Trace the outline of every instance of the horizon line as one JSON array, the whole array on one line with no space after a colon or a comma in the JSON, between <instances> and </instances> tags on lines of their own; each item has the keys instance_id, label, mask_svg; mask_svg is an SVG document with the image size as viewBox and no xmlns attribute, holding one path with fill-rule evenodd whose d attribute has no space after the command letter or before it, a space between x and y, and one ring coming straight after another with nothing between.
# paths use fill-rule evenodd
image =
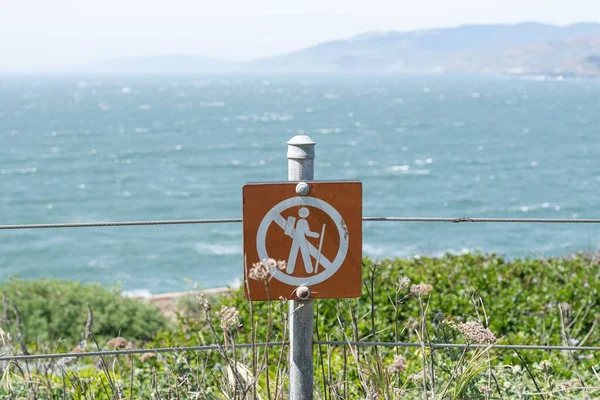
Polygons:
<instances>
[{"instance_id":1,"label":"horizon line","mask_svg":"<svg viewBox=\"0 0 600 400\"><path fill-rule=\"evenodd\" d=\"M84 69L102 63L112 62L124 60L135 60L155 58L174 58L178 57L203 58L210 61L234 65L250 64L264 60L280 57L299 52L321 45L342 41L350 40L371 34L389 35L394 34L423 33L458 29L468 27L501 27L525 25L540 25L561 28L566 28L578 25L600 25L600 21L588 21L584 20L565 24L559 24L533 20L524 20L519 22L493 23L465 23L457 25L450 25L418 29L409 29L375 30L365 31L348 36L325 40L320 41L313 44L302 47L295 48L285 52L272 55L246 59L228 59L228 57L217 57L199 53L159 53L142 55L120 56L112 56L80 63L53 67L44 67L0 69L0 74L20 74L43 73L51 74L86 73L78 69Z\"/></svg>"}]
</instances>

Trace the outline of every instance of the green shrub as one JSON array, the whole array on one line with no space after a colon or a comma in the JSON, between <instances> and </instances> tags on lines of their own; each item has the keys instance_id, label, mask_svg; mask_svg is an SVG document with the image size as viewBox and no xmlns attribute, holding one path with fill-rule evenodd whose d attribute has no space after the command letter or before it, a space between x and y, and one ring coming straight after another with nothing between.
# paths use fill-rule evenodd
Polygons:
<instances>
[{"instance_id":1,"label":"green shrub","mask_svg":"<svg viewBox=\"0 0 600 400\"><path fill-rule=\"evenodd\" d=\"M118 288L106 289L97 284L84 284L77 282L47 279L37 280L12 279L0 286L0 294L8 305L7 315L13 321L9 324L14 334L16 327L16 318L14 307L17 309L23 326L23 335L26 343L44 342L51 343L62 341L71 345L81 340L88 313L88 304L94 312L93 332L96 337L103 338L122 336L129 340L138 339L149 340L162 328L166 326L166 320L157 308L134 299L122 297Z\"/></svg>"}]
</instances>

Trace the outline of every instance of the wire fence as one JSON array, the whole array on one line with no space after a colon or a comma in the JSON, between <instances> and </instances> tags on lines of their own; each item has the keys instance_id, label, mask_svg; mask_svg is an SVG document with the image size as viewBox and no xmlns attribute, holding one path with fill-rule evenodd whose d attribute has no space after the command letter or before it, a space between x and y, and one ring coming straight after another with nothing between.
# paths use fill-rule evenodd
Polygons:
<instances>
[{"instance_id":1,"label":"wire fence","mask_svg":"<svg viewBox=\"0 0 600 400\"><path fill-rule=\"evenodd\" d=\"M438 343L381 342L371 341L336 341L318 340L313 342L314 345L341 346L372 347L376 346L381 347L418 348L424 347L432 349L442 349L446 348L461 349L475 349L526 350L563 351L600 351L600 347L594 346L564 346L542 345L497 345ZM233 345L210 344L209 345L157 348L147 348L80 352L13 355L6 355L0 356L0 361L10 361L65 358L77 358L103 356L117 356L150 353L174 353L190 351L212 351L222 349L234 349ZM235 349L240 349L288 346L289 342L263 342L261 343L243 343L235 344Z\"/></svg>"},{"instance_id":2,"label":"wire fence","mask_svg":"<svg viewBox=\"0 0 600 400\"><path fill-rule=\"evenodd\" d=\"M568 351L582 352L587 351L600 351L600 346L574 346L511 344L507 345L460 344L450 343L425 343L362 341L345 341L315 340L313 345L371 347L376 346L384 347L425 348L435 349L440 348L468 349L487 348L502 350ZM0 353L0 362L66 358L75 358L105 356L117 356L148 353L171 353L193 351L212 351L222 349L232 349L232 345L211 344L196 346L152 348L142 348L118 350L107 350L84 352L9 355ZM40 229L138 226L165 225L210 224L239 223L243 222L242 218L219 218L215 219L165 220L131 221L87 222L79 223L53 223L0 225L0 230ZM600 219L532 218L505 218L483 217L465 217L363 217L363 221L384 222L421 222L444 223L531 223L582 224L600 224ZM288 346L289 342L267 342L265 343L241 343L235 344L235 349L245 349L255 347L265 347Z\"/></svg>"},{"instance_id":3,"label":"wire fence","mask_svg":"<svg viewBox=\"0 0 600 400\"><path fill-rule=\"evenodd\" d=\"M441 222L458 224L461 223L525 223L566 224L596 224L600 223L600 219L579 219L557 218L509 218L487 217L470 217L464 216L462 217L363 217L363 221L382 222ZM141 226L162 225L210 224L235 223L239 223L243 222L242 218L222 218L218 219L165 220L133 221L117 221L95 222L73 223L54 223L0 225L0 230L39 229L68 228L109 227Z\"/></svg>"}]
</instances>

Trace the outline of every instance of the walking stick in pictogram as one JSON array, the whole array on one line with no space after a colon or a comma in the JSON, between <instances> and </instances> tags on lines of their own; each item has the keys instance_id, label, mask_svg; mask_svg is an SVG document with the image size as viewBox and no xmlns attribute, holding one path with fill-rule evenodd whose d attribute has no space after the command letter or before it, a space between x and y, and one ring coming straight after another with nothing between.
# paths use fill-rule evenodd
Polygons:
<instances>
[{"instance_id":1,"label":"walking stick in pictogram","mask_svg":"<svg viewBox=\"0 0 600 400\"><path fill-rule=\"evenodd\" d=\"M319 266L321 254L322 247L324 238L326 224L323 224L321 233L320 238L318 250L318 254L316 260L315 266L313 270L314 274L318 273Z\"/></svg>"}]
</instances>

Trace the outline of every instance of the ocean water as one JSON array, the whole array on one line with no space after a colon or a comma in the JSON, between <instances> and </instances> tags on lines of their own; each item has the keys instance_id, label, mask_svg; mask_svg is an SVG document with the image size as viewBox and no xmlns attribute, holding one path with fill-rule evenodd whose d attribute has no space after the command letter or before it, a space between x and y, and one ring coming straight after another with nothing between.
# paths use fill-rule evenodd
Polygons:
<instances>
[{"instance_id":1,"label":"ocean water","mask_svg":"<svg viewBox=\"0 0 600 400\"><path fill-rule=\"evenodd\" d=\"M530 81L511 78L346 75L342 76L162 76L0 77L0 224L241 217L241 188L245 182L286 180L286 141L296 134L308 134L317 142L316 179L361 179L364 190L364 216L530 217L599 218L600 210L600 81ZM192 281L206 288L238 283L243 269L241 224L205 225L0 231L0 277L50 277L100 282L110 287L118 282L126 292L157 293L189 289ZM600 238L600 225L398 223L370 222L364 224L364 253L374 258L405 257L474 251L495 252L511 257L565 255L579 251L596 251Z\"/></svg>"}]
</instances>

